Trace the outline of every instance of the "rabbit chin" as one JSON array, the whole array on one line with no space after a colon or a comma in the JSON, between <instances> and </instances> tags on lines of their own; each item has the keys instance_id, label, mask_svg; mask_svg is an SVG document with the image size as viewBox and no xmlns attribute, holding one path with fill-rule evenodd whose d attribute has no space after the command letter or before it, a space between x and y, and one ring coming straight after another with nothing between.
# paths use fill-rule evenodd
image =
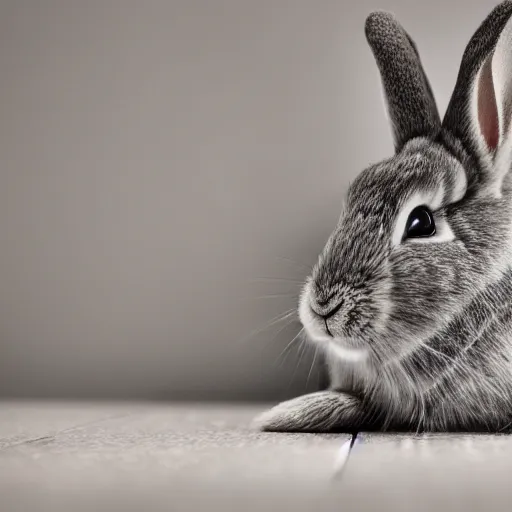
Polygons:
<instances>
[{"instance_id":1,"label":"rabbit chin","mask_svg":"<svg viewBox=\"0 0 512 512\"><path fill-rule=\"evenodd\" d=\"M306 292L301 298L299 306L299 317L302 324L308 337L311 341L320 345L334 357L344 361L355 362L362 362L368 357L368 350L363 348L355 347L353 342L349 339L328 336L324 329L320 324L317 318L314 317L308 305L308 300Z\"/></svg>"}]
</instances>

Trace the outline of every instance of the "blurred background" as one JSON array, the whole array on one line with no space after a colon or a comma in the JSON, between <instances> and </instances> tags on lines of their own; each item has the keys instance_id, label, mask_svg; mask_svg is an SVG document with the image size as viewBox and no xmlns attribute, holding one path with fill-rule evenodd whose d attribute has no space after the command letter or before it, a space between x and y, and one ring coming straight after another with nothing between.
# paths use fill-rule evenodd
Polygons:
<instances>
[{"instance_id":1,"label":"blurred background","mask_svg":"<svg viewBox=\"0 0 512 512\"><path fill-rule=\"evenodd\" d=\"M393 149L382 102L379 76L364 35L364 19L376 8L394 12L418 44L441 111L445 110L454 84L462 52L474 30L497 2L484 0L371 0L1 0L0 15L0 396L15 397L278 400L322 386L319 355L294 338L300 327L293 314L282 318L296 306L299 287L338 219L343 192L350 181L368 164L391 155Z\"/></svg>"}]
</instances>

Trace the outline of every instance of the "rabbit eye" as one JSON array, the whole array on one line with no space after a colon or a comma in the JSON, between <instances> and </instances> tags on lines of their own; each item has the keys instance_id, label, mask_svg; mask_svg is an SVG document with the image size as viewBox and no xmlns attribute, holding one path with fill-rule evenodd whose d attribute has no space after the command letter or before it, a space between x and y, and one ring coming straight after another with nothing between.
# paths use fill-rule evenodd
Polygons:
<instances>
[{"instance_id":1,"label":"rabbit eye","mask_svg":"<svg viewBox=\"0 0 512 512\"><path fill-rule=\"evenodd\" d=\"M432 213L426 206L417 206L410 214L407 221L405 233L405 238L411 238L428 237L433 236L436 232L435 224Z\"/></svg>"}]
</instances>

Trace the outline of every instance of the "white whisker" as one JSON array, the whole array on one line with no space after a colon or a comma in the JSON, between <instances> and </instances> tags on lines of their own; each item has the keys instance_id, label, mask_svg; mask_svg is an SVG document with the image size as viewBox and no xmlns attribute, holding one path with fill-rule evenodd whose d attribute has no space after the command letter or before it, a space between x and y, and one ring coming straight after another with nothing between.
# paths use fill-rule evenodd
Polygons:
<instances>
[{"instance_id":1,"label":"white whisker","mask_svg":"<svg viewBox=\"0 0 512 512\"><path fill-rule=\"evenodd\" d=\"M281 322L290 318L297 314L296 308L291 308L283 313L275 317L262 327L254 330L240 340L241 343L244 343L258 334ZM290 321L288 325L292 322Z\"/></svg>"},{"instance_id":2,"label":"white whisker","mask_svg":"<svg viewBox=\"0 0 512 512\"><path fill-rule=\"evenodd\" d=\"M313 369L315 364L318 351L318 344L315 344L315 350L313 358L308 375L306 383L306 389L308 386L311 375Z\"/></svg>"},{"instance_id":3,"label":"white whisker","mask_svg":"<svg viewBox=\"0 0 512 512\"><path fill-rule=\"evenodd\" d=\"M286 346L285 348L277 358L275 363L277 363L281 357L285 354L294 343L304 332L304 327L302 327L299 331L293 338Z\"/></svg>"},{"instance_id":4,"label":"white whisker","mask_svg":"<svg viewBox=\"0 0 512 512\"><path fill-rule=\"evenodd\" d=\"M250 280L249 282L285 282L294 284L301 285L303 284L303 280L299 279L284 278L268 277L257 277L255 278Z\"/></svg>"},{"instance_id":5,"label":"white whisker","mask_svg":"<svg viewBox=\"0 0 512 512\"><path fill-rule=\"evenodd\" d=\"M276 298L292 298L296 300L298 300L298 294L266 294L268 295L256 296L247 298L246 300L258 300Z\"/></svg>"},{"instance_id":6,"label":"white whisker","mask_svg":"<svg viewBox=\"0 0 512 512\"><path fill-rule=\"evenodd\" d=\"M305 337L303 339L299 349L300 352L298 361L292 374L289 385L288 384L288 389L290 388L292 384L297 371L302 361L304 354L307 350L308 345Z\"/></svg>"},{"instance_id":7,"label":"white whisker","mask_svg":"<svg viewBox=\"0 0 512 512\"><path fill-rule=\"evenodd\" d=\"M281 260L290 262L294 264L299 267L301 267L309 272L311 272L313 268L312 266L304 264L305 263L298 262L292 259L285 257L280 256L276 256L276 258Z\"/></svg>"}]
</instances>

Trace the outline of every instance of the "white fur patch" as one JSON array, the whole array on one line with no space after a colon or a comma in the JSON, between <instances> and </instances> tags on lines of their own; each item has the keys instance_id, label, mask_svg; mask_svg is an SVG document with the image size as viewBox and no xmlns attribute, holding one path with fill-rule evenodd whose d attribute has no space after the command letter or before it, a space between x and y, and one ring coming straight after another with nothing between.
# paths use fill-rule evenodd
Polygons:
<instances>
[{"instance_id":1,"label":"white fur patch","mask_svg":"<svg viewBox=\"0 0 512 512\"><path fill-rule=\"evenodd\" d=\"M310 341L318 343L327 351L335 357L343 361L358 362L365 360L368 354L367 350L363 349L358 349L350 347L344 344L343 340L339 340L331 337L326 334L323 324L312 312L309 305L309 296L310 292L308 282L304 288L299 303L299 318L304 327Z\"/></svg>"},{"instance_id":2,"label":"white fur patch","mask_svg":"<svg viewBox=\"0 0 512 512\"><path fill-rule=\"evenodd\" d=\"M373 299L379 311L379 318L375 325L375 328L384 332L387 325L393 309L391 300L392 280L390 276L389 263L387 259L383 263L383 275L388 276L387 278L381 279L378 286L373 294Z\"/></svg>"},{"instance_id":3,"label":"white fur patch","mask_svg":"<svg viewBox=\"0 0 512 512\"><path fill-rule=\"evenodd\" d=\"M453 188L450 199L450 203L455 203L461 200L465 195L467 191L467 178L466 173L464 169L460 163L454 159L454 164L456 167L455 173L456 172L454 181Z\"/></svg>"},{"instance_id":4,"label":"white fur patch","mask_svg":"<svg viewBox=\"0 0 512 512\"><path fill-rule=\"evenodd\" d=\"M306 332L311 340L319 340L323 337L327 337L325 332L320 324L319 319L315 317L310 307L310 298L309 282L305 285L299 301L299 318L304 327Z\"/></svg>"},{"instance_id":5,"label":"white fur patch","mask_svg":"<svg viewBox=\"0 0 512 512\"><path fill-rule=\"evenodd\" d=\"M361 362L365 360L368 356L368 350L364 349L359 349L348 347L341 346L339 340L335 340L329 339L330 343L328 347L329 352L341 360L352 362Z\"/></svg>"}]
</instances>

